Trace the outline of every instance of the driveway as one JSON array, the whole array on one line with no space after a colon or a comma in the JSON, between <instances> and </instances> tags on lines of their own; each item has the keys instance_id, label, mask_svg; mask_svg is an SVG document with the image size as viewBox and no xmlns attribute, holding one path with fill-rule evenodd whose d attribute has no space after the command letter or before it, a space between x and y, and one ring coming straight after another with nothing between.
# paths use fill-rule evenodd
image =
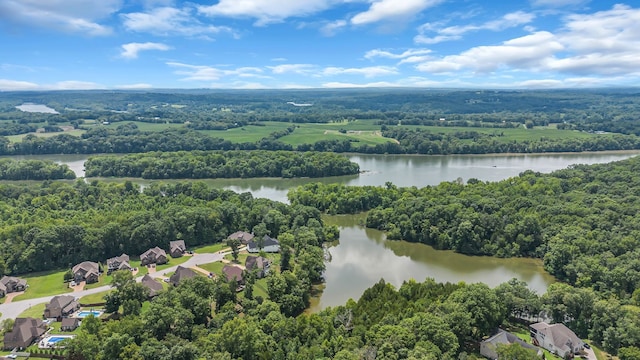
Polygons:
<instances>
[{"instance_id":1,"label":"driveway","mask_svg":"<svg viewBox=\"0 0 640 360\"><path fill-rule=\"evenodd\" d=\"M7 303L0 304L0 322L9 318L14 319L21 313L35 305L49 302L55 295L48 296L39 298L14 301ZM184 267L193 267L199 264L204 264L219 261L228 253L213 253L195 254L188 260L180 265ZM109 290L111 288L110 284L86 290L77 291L70 293L64 293L58 295L71 294L78 298L83 296L97 293ZM174 272L177 266L173 266L149 275L155 278L163 277L170 273ZM136 277L136 281L140 281L142 277Z\"/></svg>"}]
</instances>

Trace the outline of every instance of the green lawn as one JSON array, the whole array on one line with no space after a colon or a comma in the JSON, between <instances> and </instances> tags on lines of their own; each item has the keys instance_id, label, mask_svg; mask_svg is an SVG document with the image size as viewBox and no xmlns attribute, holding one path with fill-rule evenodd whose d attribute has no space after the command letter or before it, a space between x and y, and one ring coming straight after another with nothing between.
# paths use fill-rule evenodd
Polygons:
<instances>
[{"instance_id":1,"label":"green lawn","mask_svg":"<svg viewBox=\"0 0 640 360\"><path fill-rule=\"evenodd\" d=\"M79 301L82 304L92 304L104 302L104 296L113 290L108 290L106 291L101 292L94 294L82 296Z\"/></svg>"},{"instance_id":2,"label":"green lawn","mask_svg":"<svg viewBox=\"0 0 640 360\"><path fill-rule=\"evenodd\" d=\"M159 265L155 266L157 271L169 268L170 267L179 265L189 260L191 256L184 256L177 258L173 258L169 256L169 260L167 264Z\"/></svg>"},{"instance_id":3,"label":"green lawn","mask_svg":"<svg viewBox=\"0 0 640 360\"><path fill-rule=\"evenodd\" d=\"M213 244L209 245L206 245L194 248L193 251L198 254L209 253L217 253L217 252L229 249L225 242L222 242Z\"/></svg>"},{"instance_id":4,"label":"green lawn","mask_svg":"<svg viewBox=\"0 0 640 360\"><path fill-rule=\"evenodd\" d=\"M17 316L18 317L27 317L38 318L42 318L44 313L46 303L40 303L42 304L37 304L32 306Z\"/></svg>"},{"instance_id":5,"label":"green lawn","mask_svg":"<svg viewBox=\"0 0 640 360\"><path fill-rule=\"evenodd\" d=\"M65 270L59 270L57 271L53 271L36 273L20 276L27 280L28 288L23 295L18 296L13 300L22 300L42 297L70 292L73 290L68 288L68 284L63 282Z\"/></svg>"},{"instance_id":6,"label":"green lawn","mask_svg":"<svg viewBox=\"0 0 640 360\"><path fill-rule=\"evenodd\" d=\"M218 262L214 262L205 264L199 264L198 267L208 271L215 274L220 275L225 264L223 262L217 261Z\"/></svg>"}]
</instances>

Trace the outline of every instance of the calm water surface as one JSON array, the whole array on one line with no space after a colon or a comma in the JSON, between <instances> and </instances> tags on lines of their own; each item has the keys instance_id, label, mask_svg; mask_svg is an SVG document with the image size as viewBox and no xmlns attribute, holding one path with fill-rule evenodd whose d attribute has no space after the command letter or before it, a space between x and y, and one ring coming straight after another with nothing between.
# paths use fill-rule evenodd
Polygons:
<instances>
[{"instance_id":1,"label":"calm water surface","mask_svg":"<svg viewBox=\"0 0 640 360\"><path fill-rule=\"evenodd\" d=\"M421 281L431 277L440 282L482 282L495 286L514 277L527 282L531 288L542 294L555 279L543 270L541 261L530 259L503 259L488 257L471 257L448 251L435 250L427 245L397 241L386 241L383 232L365 228L359 225L364 222L364 214L347 216L326 216L325 221L329 224L339 225L341 239L330 247L331 259L327 264L325 288L319 296L312 299L311 311L317 311L329 306L344 304L349 298L358 299L365 290L382 279L398 287L406 280L413 279ZM459 178L465 181L471 178L487 181L496 181L515 176L527 169L545 173L564 168L573 164L586 164L603 163L626 159L640 153L636 152L613 152L566 154L520 155L391 156L379 155L349 155L351 160L358 163L365 173L360 175L312 179L225 179L203 180L211 185L240 192L250 192L256 197L264 197L283 202L287 201L286 195L289 189L309 182L340 183L359 186L364 185L382 186L389 181L398 186L418 186L435 185L445 181L453 181ZM87 155L47 155L15 157L45 159L67 164L80 176L84 176L84 163ZM132 179L143 186L152 182L147 180Z\"/></svg>"}]
</instances>

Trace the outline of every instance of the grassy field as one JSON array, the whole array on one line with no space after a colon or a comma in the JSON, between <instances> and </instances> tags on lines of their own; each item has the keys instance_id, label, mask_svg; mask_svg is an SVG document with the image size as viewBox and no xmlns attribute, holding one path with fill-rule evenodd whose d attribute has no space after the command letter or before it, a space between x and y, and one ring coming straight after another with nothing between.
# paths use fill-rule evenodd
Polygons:
<instances>
[{"instance_id":1,"label":"grassy field","mask_svg":"<svg viewBox=\"0 0 640 360\"><path fill-rule=\"evenodd\" d=\"M22 142L23 138L28 135L34 135L40 137L50 137L62 134L66 134L75 136L79 136L86 132L85 130L81 129L76 129L68 131L63 132L41 133L32 133L15 135L5 136L10 142L15 143Z\"/></svg>"},{"instance_id":2,"label":"grassy field","mask_svg":"<svg viewBox=\"0 0 640 360\"><path fill-rule=\"evenodd\" d=\"M200 131L210 136L221 138L234 142L256 142L274 132L283 130L291 126L296 126L294 132L278 139L286 144L295 145L315 143L322 140L349 139L356 141L353 145L374 145L395 140L382 137L380 130L382 126L375 124L376 120L358 120L347 122L348 121L318 124L314 123L305 123L297 124L282 122L264 122L265 126L257 126L253 125L221 131L212 130ZM462 131L473 131L485 134L501 135L494 138L498 141L503 142L531 140L537 140L542 138L553 139L582 139L599 136L611 136L606 134L593 134L584 132L564 130L557 130L554 123L550 126L527 129L523 127L502 129L485 127L453 127L406 125L401 127L412 129L418 128L428 130L434 133L449 134Z\"/></svg>"},{"instance_id":3,"label":"grassy field","mask_svg":"<svg viewBox=\"0 0 640 360\"><path fill-rule=\"evenodd\" d=\"M17 316L18 317L23 317L42 318L45 308L46 303L41 303L43 304L37 304L32 306Z\"/></svg>"},{"instance_id":4,"label":"grassy field","mask_svg":"<svg viewBox=\"0 0 640 360\"><path fill-rule=\"evenodd\" d=\"M79 301L82 304L92 304L104 302L104 296L113 290L108 290L106 291L101 292L94 294L86 295L80 298Z\"/></svg>"},{"instance_id":5,"label":"grassy field","mask_svg":"<svg viewBox=\"0 0 640 360\"><path fill-rule=\"evenodd\" d=\"M225 242L220 242L222 243L217 243L209 245L206 245L194 248L193 251L198 254L209 253L216 253L224 250L229 249Z\"/></svg>"},{"instance_id":6,"label":"grassy field","mask_svg":"<svg viewBox=\"0 0 640 360\"><path fill-rule=\"evenodd\" d=\"M582 139L600 136L611 136L606 134L593 134L584 132L568 130L558 130L551 126L547 127L536 127L532 129L526 129L522 127L516 128L508 128L504 129L477 127L450 127L428 126L416 126L411 125L402 127L411 128L418 128L427 130L433 133L444 134L451 134L457 132L469 132L474 131L479 133L501 135L494 138L498 141L503 142L530 140L535 140L543 138L552 139Z\"/></svg>"},{"instance_id":7,"label":"grassy field","mask_svg":"<svg viewBox=\"0 0 640 360\"><path fill-rule=\"evenodd\" d=\"M57 270L59 271L54 271L35 273L22 276L21 277L27 280L28 288L25 293L14 298L14 301L36 298L53 295L66 293L72 291L72 289L68 288L68 284L63 282L65 270Z\"/></svg>"},{"instance_id":8,"label":"grassy field","mask_svg":"<svg viewBox=\"0 0 640 360\"><path fill-rule=\"evenodd\" d=\"M169 261L167 264L159 265L156 266L156 271L166 269L170 267L179 265L189 260L191 258L188 256L184 256L177 258L173 258L169 256Z\"/></svg>"},{"instance_id":9,"label":"grassy field","mask_svg":"<svg viewBox=\"0 0 640 360\"><path fill-rule=\"evenodd\" d=\"M205 264L199 264L198 267L208 271L215 274L220 275L225 264L223 262L217 261L218 262L214 262Z\"/></svg>"}]
</instances>

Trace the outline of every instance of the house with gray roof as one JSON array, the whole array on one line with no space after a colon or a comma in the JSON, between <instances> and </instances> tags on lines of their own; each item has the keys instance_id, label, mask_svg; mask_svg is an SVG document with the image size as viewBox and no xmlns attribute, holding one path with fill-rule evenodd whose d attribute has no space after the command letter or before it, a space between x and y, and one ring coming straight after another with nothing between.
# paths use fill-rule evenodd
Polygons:
<instances>
[{"instance_id":1,"label":"house with gray roof","mask_svg":"<svg viewBox=\"0 0 640 360\"><path fill-rule=\"evenodd\" d=\"M4 338L3 349L10 350L15 348L19 349L23 349L29 346L47 331L47 325L40 319L30 318L16 318L14 322L12 330L9 332L5 333Z\"/></svg>"},{"instance_id":2,"label":"house with gray roof","mask_svg":"<svg viewBox=\"0 0 640 360\"><path fill-rule=\"evenodd\" d=\"M149 297L151 298L157 296L164 289L162 283L161 283L156 279L147 274L141 279L141 284L149 289Z\"/></svg>"},{"instance_id":3,"label":"house with gray roof","mask_svg":"<svg viewBox=\"0 0 640 360\"><path fill-rule=\"evenodd\" d=\"M186 279L193 278L198 275L192 269L183 267L182 266L178 266L174 274L172 275L171 276L169 281L173 286L177 286L180 282Z\"/></svg>"},{"instance_id":4,"label":"house with gray roof","mask_svg":"<svg viewBox=\"0 0 640 360\"><path fill-rule=\"evenodd\" d=\"M278 240L272 238L266 235L260 241L252 240L247 243L247 252L252 253L257 253L261 251L268 253L276 253L280 251L280 246Z\"/></svg>"},{"instance_id":5,"label":"house with gray roof","mask_svg":"<svg viewBox=\"0 0 640 360\"><path fill-rule=\"evenodd\" d=\"M129 263L130 259L128 255L123 253L119 256L107 259L107 274L110 274L115 271L120 270L133 270Z\"/></svg>"},{"instance_id":6,"label":"house with gray roof","mask_svg":"<svg viewBox=\"0 0 640 360\"><path fill-rule=\"evenodd\" d=\"M536 345L544 348L562 358L576 354L584 349L584 342L571 330L562 323L548 324L544 322L540 322L529 326L532 342Z\"/></svg>"},{"instance_id":7,"label":"house with gray roof","mask_svg":"<svg viewBox=\"0 0 640 360\"><path fill-rule=\"evenodd\" d=\"M76 317L72 317L74 318L63 318L61 322L60 330L63 331L73 331L80 326L80 319Z\"/></svg>"},{"instance_id":8,"label":"house with gray roof","mask_svg":"<svg viewBox=\"0 0 640 360\"><path fill-rule=\"evenodd\" d=\"M271 263L269 259L259 256L248 256L245 261L245 267L247 271L256 271L257 278L261 278L267 275L270 269Z\"/></svg>"},{"instance_id":9,"label":"house with gray roof","mask_svg":"<svg viewBox=\"0 0 640 360\"><path fill-rule=\"evenodd\" d=\"M229 240L236 239L240 241L241 244L245 245L254 238L254 234L243 231L238 231L226 237Z\"/></svg>"},{"instance_id":10,"label":"house with gray roof","mask_svg":"<svg viewBox=\"0 0 640 360\"><path fill-rule=\"evenodd\" d=\"M68 295L60 295L53 297L49 303L45 304L44 317L47 318L51 318L60 319L68 316L76 311L80 309L80 305L74 296Z\"/></svg>"},{"instance_id":11,"label":"house with gray roof","mask_svg":"<svg viewBox=\"0 0 640 360\"><path fill-rule=\"evenodd\" d=\"M100 271L100 267L98 263L89 261L85 261L76 265L72 269L73 276L75 281L78 282L85 281L87 284L97 282L99 278Z\"/></svg>"},{"instance_id":12,"label":"house with gray roof","mask_svg":"<svg viewBox=\"0 0 640 360\"><path fill-rule=\"evenodd\" d=\"M177 240L175 241L170 241L169 247L170 251L169 252L171 256L175 258L183 256L186 251L186 246L184 240Z\"/></svg>"},{"instance_id":13,"label":"house with gray roof","mask_svg":"<svg viewBox=\"0 0 640 360\"><path fill-rule=\"evenodd\" d=\"M528 343L519 338L513 334L500 329L498 333L485 340L480 343L480 354L485 357L489 359L499 359L497 351L499 345L503 345L508 346L513 344L517 344L527 349L535 350L539 357L543 357L543 351L539 348Z\"/></svg>"},{"instance_id":14,"label":"house with gray roof","mask_svg":"<svg viewBox=\"0 0 640 360\"><path fill-rule=\"evenodd\" d=\"M24 291L27 287L27 283L25 279L9 276L3 276L0 280L0 297L4 297L6 294L14 292Z\"/></svg>"},{"instance_id":15,"label":"house with gray roof","mask_svg":"<svg viewBox=\"0 0 640 360\"><path fill-rule=\"evenodd\" d=\"M156 246L156 247L150 249L146 251L140 255L141 265L143 266L151 264L158 264L156 265L164 264L168 262L167 254L164 250Z\"/></svg>"}]
</instances>

